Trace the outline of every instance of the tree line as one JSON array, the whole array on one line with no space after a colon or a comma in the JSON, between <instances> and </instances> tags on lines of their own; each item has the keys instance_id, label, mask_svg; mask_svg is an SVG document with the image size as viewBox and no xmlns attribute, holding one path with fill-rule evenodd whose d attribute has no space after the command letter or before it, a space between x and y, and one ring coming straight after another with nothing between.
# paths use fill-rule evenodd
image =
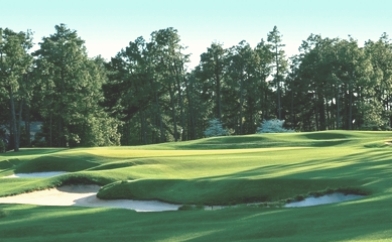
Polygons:
<instances>
[{"instance_id":1,"label":"tree line","mask_svg":"<svg viewBox=\"0 0 392 242\"><path fill-rule=\"evenodd\" d=\"M224 48L222 43L213 42L200 57L200 63L192 70L187 70L190 55L182 44L178 31L172 27L152 32L148 40L140 37L132 41L108 61L100 57L89 58L83 40L64 24L55 25L55 33L42 39L37 50L32 52L32 33L0 28L0 124L4 138L5 128L10 132L10 144L16 151L21 146L38 146L61 147L123 145L135 145L188 140L202 138L210 120L217 119L233 135L254 134L262 121L273 119L285 120L286 127L299 131L310 131L334 129L354 130L387 129L391 126L392 44L385 33L376 41L368 40L361 48L355 39L326 38L312 34L299 46L299 54L289 58L285 55L283 37L276 26L254 48L244 40L229 48ZM30 141L30 121L42 121L41 131L37 133L34 142Z\"/></svg>"}]
</instances>

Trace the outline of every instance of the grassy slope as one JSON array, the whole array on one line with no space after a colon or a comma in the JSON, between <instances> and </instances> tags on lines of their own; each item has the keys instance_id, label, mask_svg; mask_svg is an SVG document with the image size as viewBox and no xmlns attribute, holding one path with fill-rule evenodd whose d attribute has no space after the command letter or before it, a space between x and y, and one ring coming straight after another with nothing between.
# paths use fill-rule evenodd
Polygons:
<instances>
[{"instance_id":1,"label":"grassy slope","mask_svg":"<svg viewBox=\"0 0 392 242\"><path fill-rule=\"evenodd\" d=\"M107 197L126 197L148 199L152 198L179 203L227 204L259 200L266 201L276 201L330 188L335 189L345 187L357 188L371 194L362 200L310 208L290 209L270 209L251 207L240 207L214 211L188 211L142 214L121 210L54 207L41 207L17 205L0 205L0 236L10 241L24 241L28 235L28 241L49 241L90 240L105 241L111 238L120 241L209 241L247 240L288 241L349 241L386 239L392 237L392 149L384 143L392 138L392 133L382 132L326 132L291 134L276 134L213 138L194 141L135 147L124 147L60 150L56 149L24 150L20 154L8 153L0 157L0 176L15 172L27 172L59 170L72 172L55 178L39 179L1 179L0 195L6 195L68 183L89 183L108 184L100 193Z\"/></svg>"}]
</instances>

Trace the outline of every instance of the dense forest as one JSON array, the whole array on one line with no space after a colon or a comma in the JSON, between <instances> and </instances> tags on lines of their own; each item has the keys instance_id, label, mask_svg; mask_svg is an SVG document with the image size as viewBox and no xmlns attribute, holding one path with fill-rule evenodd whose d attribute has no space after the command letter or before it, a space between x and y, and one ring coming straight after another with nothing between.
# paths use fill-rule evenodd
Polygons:
<instances>
[{"instance_id":1,"label":"dense forest","mask_svg":"<svg viewBox=\"0 0 392 242\"><path fill-rule=\"evenodd\" d=\"M229 48L224 48L221 43L213 42L200 57L200 63L192 70L188 70L189 55L182 43L177 29L170 28L154 31L148 39L140 37L132 41L108 61L100 57L89 58L83 39L65 25L55 25L55 33L41 40L38 50L31 51L33 45L32 32L16 32L7 28L0 28L0 136L15 152L21 147L41 146L62 147L124 145L136 145L188 140L202 138L210 120L217 119L233 135L254 134L262 121L273 119L285 120L285 127L299 131L311 131L336 129L353 130L389 130L392 122L391 106L392 64L392 42L385 33L376 41L368 40L361 48L355 39L326 38L312 34L299 46L299 54L288 58L285 54L283 36L275 26L254 48L244 40ZM42 127L32 140L30 136L30 124L33 120L42 122Z\"/></svg>"}]
</instances>

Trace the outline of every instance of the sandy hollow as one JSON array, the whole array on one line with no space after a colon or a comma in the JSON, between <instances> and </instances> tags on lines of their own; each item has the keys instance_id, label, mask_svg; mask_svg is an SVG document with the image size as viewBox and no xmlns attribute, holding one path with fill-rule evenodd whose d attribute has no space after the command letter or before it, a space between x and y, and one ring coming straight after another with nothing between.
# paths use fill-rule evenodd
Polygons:
<instances>
[{"instance_id":1,"label":"sandy hollow","mask_svg":"<svg viewBox=\"0 0 392 242\"><path fill-rule=\"evenodd\" d=\"M285 207L306 207L319 205L335 203L353 200L359 199L365 197L361 195L347 194L340 193L336 192L338 193L327 194L319 197L308 197L301 201L293 202L286 204Z\"/></svg>"},{"instance_id":2,"label":"sandy hollow","mask_svg":"<svg viewBox=\"0 0 392 242\"><path fill-rule=\"evenodd\" d=\"M170 204L157 201L142 201L122 199L116 200L102 200L97 198L96 195L100 187L96 185L69 185L55 188L27 193L6 197L0 197L0 203L15 204L31 204L36 205L59 206L71 206L94 207L106 207L130 209L140 212L150 212L169 211L178 210L179 205Z\"/></svg>"},{"instance_id":3,"label":"sandy hollow","mask_svg":"<svg viewBox=\"0 0 392 242\"><path fill-rule=\"evenodd\" d=\"M18 173L8 176L2 177L5 178L44 178L56 176L68 173L64 171L52 171L50 172L44 172L26 173Z\"/></svg>"}]
</instances>

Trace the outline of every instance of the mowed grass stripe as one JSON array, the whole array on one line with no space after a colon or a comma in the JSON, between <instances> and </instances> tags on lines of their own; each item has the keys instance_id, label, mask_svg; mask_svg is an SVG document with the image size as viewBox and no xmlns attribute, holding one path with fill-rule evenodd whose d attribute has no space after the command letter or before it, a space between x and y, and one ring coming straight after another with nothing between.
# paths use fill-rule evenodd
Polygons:
<instances>
[{"instance_id":1,"label":"mowed grass stripe","mask_svg":"<svg viewBox=\"0 0 392 242\"><path fill-rule=\"evenodd\" d=\"M19 154L10 152L0 156L0 176L20 170L33 171L40 169L69 169L70 173L54 178L12 180L0 178L0 195L15 193L69 183L87 182L104 185L101 194L110 199L120 196L137 199L156 199L178 203L193 204L238 204L257 201L275 201L306 196L315 192L322 192L344 188L365 192L367 196L360 200L308 208L291 209L238 206L216 211L191 210L187 211L141 214L126 210L55 207L42 207L22 205L0 205L0 237L6 241L66 241L74 240L115 241L242 241L388 241L392 236L392 175L392 149L388 142L392 140L392 132L366 132L326 131L322 132L221 137L192 141L133 147L109 147L54 150L38 149L23 150Z\"/></svg>"}]
</instances>

